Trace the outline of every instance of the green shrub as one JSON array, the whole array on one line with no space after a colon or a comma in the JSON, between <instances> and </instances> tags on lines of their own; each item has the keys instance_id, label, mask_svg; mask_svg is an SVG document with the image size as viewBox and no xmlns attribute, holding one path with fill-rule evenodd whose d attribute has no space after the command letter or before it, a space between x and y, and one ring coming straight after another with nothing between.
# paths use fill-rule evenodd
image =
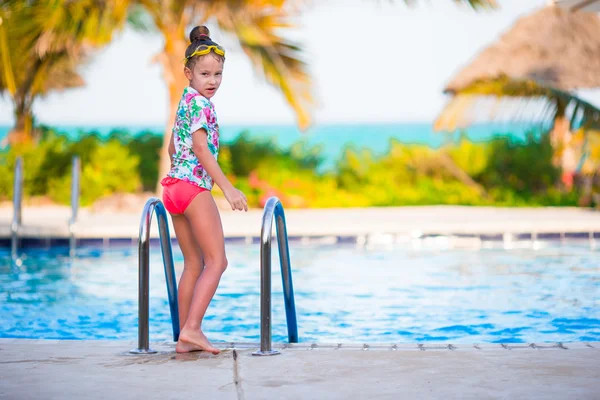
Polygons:
<instances>
[{"instance_id":1,"label":"green shrub","mask_svg":"<svg viewBox=\"0 0 600 400\"><path fill-rule=\"evenodd\" d=\"M50 176L63 176L71 160L66 155L69 145L65 138L52 134L47 136L36 146L29 144L18 145L2 151L0 166L0 186L1 190L0 193L5 194L5 199L12 198L13 190L14 169L17 157L21 156L23 160L23 196L36 196L45 195L48 191L48 181Z\"/></svg>"},{"instance_id":2,"label":"green shrub","mask_svg":"<svg viewBox=\"0 0 600 400\"><path fill-rule=\"evenodd\" d=\"M486 143L475 143L469 140L463 135L459 139L454 145L451 145L444 148L448 153L454 163L472 177L479 177L488 167L492 153L492 146Z\"/></svg>"},{"instance_id":3,"label":"green shrub","mask_svg":"<svg viewBox=\"0 0 600 400\"><path fill-rule=\"evenodd\" d=\"M232 143L222 145L230 153L231 173L239 177L245 177L262 165L270 165L274 168L281 168L293 170L317 170L323 159L320 154L321 150L318 146L309 147L305 141L300 141L295 144L289 149L281 149L273 138L259 139L251 139L248 132L242 132Z\"/></svg>"},{"instance_id":4,"label":"green shrub","mask_svg":"<svg viewBox=\"0 0 600 400\"><path fill-rule=\"evenodd\" d=\"M41 196L46 195L56 202L66 204L70 203L71 167L72 157L77 154L81 160L82 169L80 182L81 186L81 204L85 206L90 204L100 197L117 192L133 192L140 189L140 180L138 171L139 157L130 154L129 150L116 140L103 141L96 135L87 135L76 143L48 128L42 128L41 139L37 145L30 144L17 146L4 150L0 156L0 188L5 200L12 198L15 161L18 156L23 157L24 185L24 196Z\"/></svg>"},{"instance_id":5,"label":"green shrub","mask_svg":"<svg viewBox=\"0 0 600 400\"><path fill-rule=\"evenodd\" d=\"M487 165L476 177L484 186L510 188L525 195L542 192L555 185L560 175L560 168L555 167L552 162L553 151L548 134L536 139L531 133L524 144L507 138L498 138L487 144L489 157Z\"/></svg>"},{"instance_id":6,"label":"green shrub","mask_svg":"<svg viewBox=\"0 0 600 400\"><path fill-rule=\"evenodd\" d=\"M81 178L81 191L80 204L84 206L89 205L99 198L119 192L137 192L141 187L138 171L139 158L130 154L127 148L123 146L117 141L112 140L98 146L90 155L90 161L82 165ZM58 202L67 204L70 200L71 174L65 176L52 178L49 183L48 196Z\"/></svg>"},{"instance_id":7,"label":"green shrub","mask_svg":"<svg viewBox=\"0 0 600 400\"><path fill-rule=\"evenodd\" d=\"M163 137L148 131L142 133L134 138L130 137L127 146L129 153L139 158L137 169L143 190L148 191L154 191L158 180L158 172L160 153L163 141Z\"/></svg>"}]
</instances>

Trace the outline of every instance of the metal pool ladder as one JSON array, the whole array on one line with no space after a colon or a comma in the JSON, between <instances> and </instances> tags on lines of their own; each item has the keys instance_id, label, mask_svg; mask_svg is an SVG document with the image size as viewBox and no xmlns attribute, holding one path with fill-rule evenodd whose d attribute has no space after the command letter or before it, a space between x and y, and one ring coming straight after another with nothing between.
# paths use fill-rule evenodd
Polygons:
<instances>
[{"instance_id":1,"label":"metal pool ladder","mask_svg":"<svg viewBox=\"0 0 600 400\"><path fill-rule=\"evenodd\" d=\"M260 245L261 282L260 289L260 313L261 317L260 330L260 350L252 354L258 356L267 356L280 354L279 350L273 350L271 346L271 246L273 220L275 218L282 278L288 335L288 342L293 343L298 343L298 335L297 322L288 244L287 231L283 207L278 197L270 197L266 203L263 212Z\"/></svg>"},{"instance_id":2,"label":"metal pool ladder","mask_svg":"<svg viewBox=\"0 0 600 400\"><path fill-rule=\"evenodd\" d=\"M271 244L273 220L275 218L282 277L289 343L298 343L298 332L287 233L284 211L280 200L276 197L270 197L264 207L261 232L260 262L261 268L260 305L261 322L260 327L260 350L252 354L258 356L278 355L280 351L272 349L271 342ZM137 354L151 354L157 352L149 348L149 239L152 215L156 211L170 307L174 341L178 340L180 332L178 311L177 288L170 237L165 209L163 204L158 198L154 197L148 200L143 210L140 224L138 257L139 261L139 274L138 347L129 352Z\"/></svg>"},{"instance_id":3,"label":"metal pool ladder","mask_svg":"<svg viewBox=\"0 0 600 400\"><path fill-rule=\"evenodd\" d=\"M17 252L19 239L19 231L22 221L22 208L23 186L23 161L22 157L17 157L15 166L14 175L13 198L13 219L11 225L11 256L13 262L20 262Z\"/></svg>"},{"instance_id":4,"label":"metal pool ladder","mask_svg":"<svg viewBox=\"0 0 600 400\"><path fill-rule=\"evenodd\" d=\"M177 293L177 286L167 216L163 203L157 197L152 197L147 201L143 210L140 224L138 248L139 277L138 310L138 347L129 352L136 354L151 354L157 352L149 348L149 256L150 230L152 215L156 213L159 231L161 249L165 273L172 324L173 334L173 340L178 341L180 332Z\"/></svg>"},{"instance_id":5,"label":"metal pool ladder","mask_svg":"<svg viewBox=\"0 0 600 400\"><path fill-rule=\"evenodd\" d=\"M76 244L75 229L77 221L78 210L79 206L80 188L81 162L79 156L73 156L72 160L71 201L71 218L69 219L68 226L70 238L69 240L70 254L71 256L75 255Z\"/></svg>"},{"instance_id":6,"label":"metal pool ladder","mask_svg":"<svg viewBox=\"0 0 600 400\"><path fill-rule=\"evenodd\" d=\"M22 263L18 256L19 233L22 223L23 174L23 158L20 156L16 158L14 174L13 195L13 219L11 225L11 254L13 262ZM77 216L79 203L80 189L80 175L81 165L79 156L73 156L72 161L71 205L71 217L69 220L68 225L70 236L70 255L74 255L76 243L74 228L77 221Z\"/></svg>"}]
</instances>

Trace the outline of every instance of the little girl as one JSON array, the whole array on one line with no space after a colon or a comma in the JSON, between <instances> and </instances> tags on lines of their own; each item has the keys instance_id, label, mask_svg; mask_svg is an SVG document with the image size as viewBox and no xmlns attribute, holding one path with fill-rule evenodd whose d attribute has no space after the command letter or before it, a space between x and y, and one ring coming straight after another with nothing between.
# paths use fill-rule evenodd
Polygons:
<instances>
[{"instance_id":1,"label":"little girl","mask_svg":"<svg viewBox=\"0 0 600 400\"><path fill-rule=\"evenodd\" d=\"M211 100L221 84L225 50L210 39L209 30L204 26L197 26L190 33L190 44L186 50L184 73L190 84L183 90L170 140L169 153L171 160L171 169L161 183L164 188L163 201L166 209L170 213L178 242L184 257L184 269L179 282L178 297L181 332L176 347L178 353L202 350L218 354L220 350L211 345L201 328L203 318L208 306L214 295L221 277L227 266L224 244L224 237L219 212L211 193L213 182L220 187L233 210L247 211L247 198L231 184L218 165L219 133L216 113Z\"/></svg>"}]
</instances>

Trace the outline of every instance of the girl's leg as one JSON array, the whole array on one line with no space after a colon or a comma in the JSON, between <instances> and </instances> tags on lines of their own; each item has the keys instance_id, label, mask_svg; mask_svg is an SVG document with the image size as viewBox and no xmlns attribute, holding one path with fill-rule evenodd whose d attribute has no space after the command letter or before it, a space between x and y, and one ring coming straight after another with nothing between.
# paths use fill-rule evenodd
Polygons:
<instances>
[{"instance_id":1,"label":"girl's leg","mask_svg":"<svg viewBox=\"0 0 600 400\"><path fill-rule=\"evenodd\" d=\"M184 257L184 268L178 286L178 301L180 329L182 329L187 319L195 285L202 271L204 264L202 253L198 244L193 235L190 224L187 219L183 214L171 214L173 224L178 242Z\"/></svg>"},{"instance_id":2,"label":"girl's leg","mask_svg":"<svg viewBox=\"0 0 600 400\"><path fill-rule=\"evenodd\" d=\"M177 352L186 352L194 350L205 350L217 354L221 351L212 346L201 329L202 321L209 304L215 293L221 277L227 266L227 260L225 254L223 231L219 214L217 207L209 191L197 194L186 210L185 215L189 222L193 233L202 251L205 266L195 286L189 313L180 335L179 341L176 348Z\"/></svg>"}]
</instances>

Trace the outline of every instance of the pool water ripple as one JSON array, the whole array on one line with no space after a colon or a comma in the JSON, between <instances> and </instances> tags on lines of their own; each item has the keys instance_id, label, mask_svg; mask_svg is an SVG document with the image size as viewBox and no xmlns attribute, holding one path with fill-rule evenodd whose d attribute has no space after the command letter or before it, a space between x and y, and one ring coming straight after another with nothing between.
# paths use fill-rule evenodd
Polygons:
<instances>
[{"instance_id":1,"label":"pool water ripple","mask_svg":"<svg viewBox=\"0 0 600 400\"><path fill-rule=\"evenodd\" d=\"M412 342L495 343L600 341L600 259L598 252L583 245L558 245L536 249L483 249L479 250L425 249L416 250L408 247L361 248L353 246L290 245L300 340L304 342ZM12 267L8 252L0 253L0 317L3 322L0 337L63 339L135 339L137 334L137 253L131 248L105 251L83 247L74 258L67 257L64 250L34 251L27 253L22 267ZM260 332L259 319L259 254L257 245L228 245L229 266L205 318L204 328L211 339L219 341L258 341ZM160 250L151 251L150 328L151 340L171 340L171 325ZM276 251L273 256L273 341L285 341L287 337L281 280ZM177 276L181 273L183 259L176 246L174 252Z\"/></svg>"}]
</instances>

